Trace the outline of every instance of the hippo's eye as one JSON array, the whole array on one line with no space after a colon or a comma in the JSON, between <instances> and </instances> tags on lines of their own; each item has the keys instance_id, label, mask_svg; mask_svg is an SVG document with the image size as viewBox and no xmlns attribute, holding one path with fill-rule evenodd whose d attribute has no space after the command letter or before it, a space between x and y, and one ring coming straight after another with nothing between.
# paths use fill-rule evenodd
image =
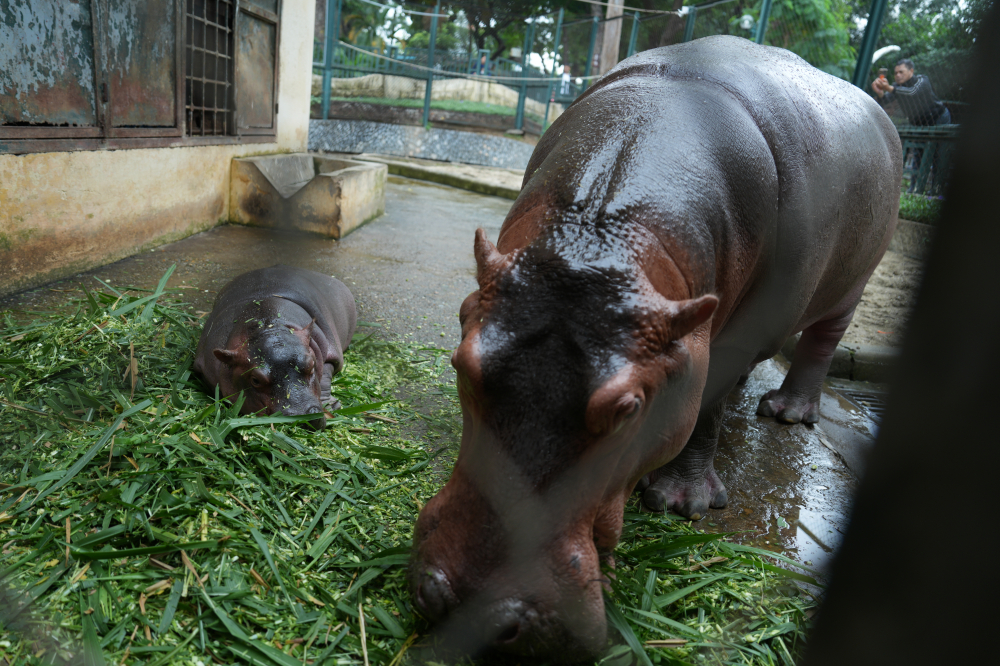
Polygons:
<instances>
[{"instance_id":1,"label":"hippo's eye","mask_svg":"<svg viewBox=\"0 0 1000 666\"><path fill-rule=\"evenodd\" d=\"M626 418L631 417L639 413L641 409L642 405L642 400L636 396L633 401L630 411L626 412Z\"/></svg>"},{"instance_id":2,"label":"hippo's eye","mask_svg":"<svg viewBox=\"0 0 1000 666\"><path fill-rule=\"evenodd\" d=\"M264 387L268 384L268 379L264 373L256 369L250 373L249 382L252 388L256 389L260 389Z\"/></svg>"}]
</instances>

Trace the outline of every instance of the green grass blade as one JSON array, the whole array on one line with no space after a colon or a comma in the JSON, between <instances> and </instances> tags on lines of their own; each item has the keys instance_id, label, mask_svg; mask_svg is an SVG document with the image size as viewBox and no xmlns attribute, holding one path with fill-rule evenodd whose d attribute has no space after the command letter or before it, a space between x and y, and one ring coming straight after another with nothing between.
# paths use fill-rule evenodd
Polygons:
<instances>
[{"instance_id":1,"label":"green grass blade","mask_svg":"<svg viewBox=\"0 0 1000 666\"><path fill-rule=\"evenodd\" d=\"M147 399L123 412L104 433L101 437L74 465L69 468L64 476L58 482L36 495L29 506L33 506L46 496L65 486L91 461L110 439L124 419L152 405L152 401Z\"/></svg>"},{"instance_id":2,"label":"green grass blade","mask_svg":"<svg viewBox=\"0 0 1000 666\"><path fill-rule=\"evenodd\" d=\"M652 666L652 663L639 640L628 622L612 599L606 596L605 599L605 610L608 621L622 636L635 655L639 663L645 666Z\"/></svg>"},{"instance_id":3,"label":"green grass blade","mask_svg":"<svg viewBox=\"0 0 1000 666\"><path fill-rule=\"evenodd\" d=\"M146 306L140 316L140 319L147 322L152 319L154 308L158 299L163 293L168 280L175 270L178 264L172 264L167 270L161 278L152 297L152 299Z\"/></svg>"}]
</instances>

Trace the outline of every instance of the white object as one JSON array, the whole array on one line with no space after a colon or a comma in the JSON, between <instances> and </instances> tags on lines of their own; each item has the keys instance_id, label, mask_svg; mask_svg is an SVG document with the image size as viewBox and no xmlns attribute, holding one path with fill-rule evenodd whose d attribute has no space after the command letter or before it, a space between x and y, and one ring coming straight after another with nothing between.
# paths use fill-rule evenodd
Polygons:
<instances>
[{"instance_id":1,"label":"white object","mask_svg":"<svg viewBox=\"0 0 1000 666\"><path fill-rule=\"evenodd\" d=\"M872 57L872 65L882 57L890 53L900 52L901 47L897 45L890 45L877 50Z\"/></svg>"},{"instance_id":2,"label":"white object","mask_svg":"<svg viewBox=\"0 0 1000 666\"><path fill-rule=\"evenodd\" d=\"M739 20L739 26L743 29L748 31L752 29L754 25L754 21L753 17L745 13Z\"/></svg>"},{"instance_id":3,"label":"white object","mask_svg":"<svg viewBox=\"0 0 1000 666\"><path fill-rule=\"evenodd\" d=\"M521 57L522 53L522 49L519 47L512 47L510 50L510 59L517 59Z\"/></svg>"}]
</instances>

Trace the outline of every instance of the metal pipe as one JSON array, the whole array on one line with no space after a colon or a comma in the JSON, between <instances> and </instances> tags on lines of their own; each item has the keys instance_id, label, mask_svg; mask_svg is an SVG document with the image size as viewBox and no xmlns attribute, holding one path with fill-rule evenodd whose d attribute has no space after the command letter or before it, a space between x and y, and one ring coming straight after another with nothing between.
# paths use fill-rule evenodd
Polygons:
<instances>
[{"instance_id":1,"label":"metal pipe","mask_svg":"<svg viewBox=\"0 0 1000 666\"><path fill-rule=\"evenodd\" d=\"M855 70L851 81L854 86L864 89L872 66L872 58L881 30L887 6L887 0L873 0L858 56Z\"/></svg>"},{"instance_id":2,"label":"metal pipe","mask_svg":"<svg viewBox=\"0 0 1000 666\"><path fill-rule=\"evenodd\" d=\"M518 102L515 123L516 129L523 130L524 120L524 110L527 91L527 80L529 72L530 55L533 49L534 31L534 23L529 23L526 32L522 56L522 80Z\"/></svg>"},{"instance_id":3,"label":"metal pipe","mask_svg":"<svg viewBox=\"0 0 1000 666\"><path fill-rule=\"evenodd\" d=\"M693 6L689 6L687 11L684 32L682 42L687 42L692 41L697 11L697 7Z\"/></svg>"},{"instance_id":4,"label":"metal pipe","mask_svg":"<svg viewBox=\"0 0 1000 666\"><path fill-rule=\"evenodd\" d=\"M428 70L424 101L422 124L424 127L428 127L432 90L432 85L434 73L434 55L436 44L436 38L438 15L440 12L440 0L435 6L434 14L431 19L431 27L428 51Z\"/></svg>"},{"instance_id":5,"label":"metal pipe","mask_svg":"<svg viewBox=\"0 0 1000 666\"><path fill-rule=\"evenodd\" d=\"M322 116L324 120L329 119L332 68L335 46L338 40L340 23L339 17L341 0L326 0L326 19L322 94Z\"/></svg>"},{"instance_id":6,"label":"metal pipe","mask_svg":"<svg viewBox=\"0 0 1000 666\"><path fill-rule=\"evenodd\" d=\"M772 0L763 0L760 14L755 29L755 33L753 41L758 44L763 44L766 32L772 5Z\"/></svg>"},{"instance_id":7,"label":"metal pipe","mask_svg":"<svg viewBox=\"0 0 1000 666\"><path fill-rule=\"evenodd\" d=\"M635 54L637 41L639 22L640 24L639 12L634 12L628 49L626 57L630 57Z\"/></svg>"},{"instance_id":8,"label":"metal pipe","mask_svg":"<svg viewBox=\"0 0 1000 666\"><path fill-rule=\"evenodd\" d=\"M587 61L584 74L585 80L589 82L589 77L591 76L594 52L595 51L599 20L599 17L594 16L592 20L592 27L589 46Z\"/></svg>"},{"instance_id":9,"label":"metal pipe","mask_svg":"<svg viewBox=\"0 0 1000 666\"><path fill-rule=\"evenodd\" d=\"M561 76L561 73L557 72L557 67L558 57L561 39L561 32L564 15L564 9L560 8L558 13L553 50L553 80L549 83L546 96L546 108L545 115L543 119L542 129L543 133L547 127L550 108L553 98L553 86L557 78Z\"/></svg>"}]
</instances>

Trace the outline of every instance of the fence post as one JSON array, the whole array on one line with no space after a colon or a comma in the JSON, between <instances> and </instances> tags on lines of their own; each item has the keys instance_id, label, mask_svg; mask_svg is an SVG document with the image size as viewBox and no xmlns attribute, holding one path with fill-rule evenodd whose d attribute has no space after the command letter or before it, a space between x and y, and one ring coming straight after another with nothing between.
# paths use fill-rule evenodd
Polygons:
<instances>
[{"instance_id":1,"label":"fence post","mask_svg":"<svg viewBox=\"0 0 1000 666\"><path fill-rule=\"evenodd\" d=\"M627 52L626 57L630 57L635 54L638 32L638 26L640 21L639 12L634 12L628 49Z\"/></svg>"},{"instance_id":2,"label":"fence post","mask_svg":"<svg viewBox=\"0 0 1000 666\"><path fill-rule=\"evenodd\" d=\"M763 44L767 28L770 13L772 5L772 0L763 0L760 15L757 22L753 41L758 44Z\"/></svg>"},{"instance_id":3,"label":"fence post","mask_svg":"<svg viewBox=\"0 0 1000 666\"><path fill-rule=\"evenodd\" d=\"M598 16L594 16L592 22L592 28L590 38L587 61L584 75L585 81L585 85L589 86L589 78L591 75L598 28L599 20Z\"/></svg>"},{"instance_id":4,"label":"fence post","mask_svg":"<svg viewBox=\"0 0 1000 666\"><path fill-rule=\"evenodd\" d=\"M435 4L434 15L432 16L427 65L428 69L423 111L422 124L426 128L429 123L429 115L431 102L433 75L434 77L434 55L436 43L436 38L438 15L440 12L440 0Z\"/></svg>"},{"instance_id":5,"label":"fence post","mask_svg":"<svg viewBox=\"0 0 1000 666\"><path fill-rule=\"evenodd\" d=\"M557 71L557 66L561 37L561 29L564 16L564 9L560 8L558 14L553 51L553 79L548 86L546 100L547 98L545 115L542 125L542 133L547 128L549 111L554 95L553 86L558 77L561 77L561 73Z\"/></svg>"},{"instance_id":6,"label":"fence post","mask_svg":"<svg viewBox=\"0 0 1000 666\"><path fill-rule=\"evenodd\" d=\"M687 9L686 20L682 42L687 42L691 41L693 37L697 7L693 6L689 6Z\"/></svg>"},{"instance_id":7,"label":"fence post","mask_svg":"<svg viewBox=\"0 0 1000 666\"><path fill-rule=\"evenodd\" d=\"M326 0L326 18L322 97L322 119L327 120L329 116L332 68L335 46L339 38L340 21L339 17L341 0Z\"/></svg>"},{"instance_id":8,"label":"fence post","mask_svg":"<svg viewBox=\"0 0 1000 666\"><path fill-rule=\"evenodd\" d=\"M530 55L533 49L534 29L534 23L529 23L526 32L525 39L522 51L522 80L520 89L515 122L515 126L517 130L523 130L524 120L524 113L527 90L527 80L529 73Z\"/></svg>"},{"instance_id":9,"label":"fence post","mask_svg":"<svg viewBox=\"0 0 1000 666\"><path fill-rule=\"evenodd\" d=\"M881 31L887 5L887 0L873 0L858 56L855 70L852 79L852 84L863 89L872 66L872 59L876 44Z\"/></svg>"}]
</instances>

